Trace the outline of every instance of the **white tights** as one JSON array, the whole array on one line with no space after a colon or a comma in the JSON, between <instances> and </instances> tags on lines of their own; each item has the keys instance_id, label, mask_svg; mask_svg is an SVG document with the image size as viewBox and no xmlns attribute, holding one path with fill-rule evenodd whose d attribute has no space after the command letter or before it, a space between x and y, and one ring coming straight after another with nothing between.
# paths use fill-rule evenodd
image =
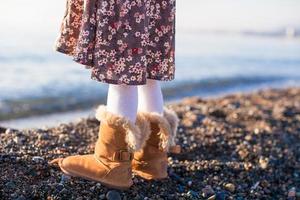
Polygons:
<instances>
[{"instance_id":1,"label":"white tights","mask_svg":"<svg viewBox=\"0 0 300 200\"><path fill-rule=\"evenodd\" d=\"M123 85L109 84L107 99L107 110L115 114L123 116L127 118L133 122L136 120L137 111L150 112L156 112L162 114L163 112L163 97L159 81L151 79L147 79L147 84L145 85L131 86L127 85Z\"/></svg>"}]
</instances>

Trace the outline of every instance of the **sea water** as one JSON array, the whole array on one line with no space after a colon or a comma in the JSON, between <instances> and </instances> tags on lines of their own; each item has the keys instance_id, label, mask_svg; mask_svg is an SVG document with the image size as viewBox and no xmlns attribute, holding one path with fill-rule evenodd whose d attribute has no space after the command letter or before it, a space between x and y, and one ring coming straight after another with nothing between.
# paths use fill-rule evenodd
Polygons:
<instances>
[{"instance_id":1,"label":"sea water","mask_svg":"<svg viewBox=\"0 0 300 200\"><path fill-rule=\"evenodd\" d=\"M255 89L275 87L300 86L300 46L299 27L290 21L290 14L286 14L286 21L282 22L275 28L264 29L262 25L258 23L259 30L253 29L249 31L247 27L241 30L236 27L227 30L221 25L222 30L217 30L218 24L212 29L205 29L194 18L189 22L185 23L183 19L189 20L188 16L192 17L185 2L198 3L199 7L207 1L178 1L177 5L183 5L177 8L179 18L176 33L176 69L175 80L168 82L161 82L166 100L180 99L185 96L197 95L202 96L215 95L239 91L247 91ZM69 57L53 51L53 45L58 33L61 18L64 12L64 2L59 0L43 1L31 0L23 1L11 0L0 3L1 18L0 18L0 120L19 117L26 117L31 115L86 108L105 101L107 89L107 85L90 79L90 71L83 66L74 62ZM300 8L300 4L292 0L288 0L295 6ZM207 27L211 25L207 22Z\"/></svg>"}]
</instances>

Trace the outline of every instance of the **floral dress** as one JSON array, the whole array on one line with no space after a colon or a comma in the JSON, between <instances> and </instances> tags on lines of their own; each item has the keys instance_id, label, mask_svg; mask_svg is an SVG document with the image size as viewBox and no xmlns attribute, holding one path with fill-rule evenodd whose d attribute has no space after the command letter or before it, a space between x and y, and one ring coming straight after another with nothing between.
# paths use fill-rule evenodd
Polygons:
<instances>
[{"instance_id":1,"label":"floral dress","mask_svg":"<svg viewBox=\"0 0 300 200\"><path fill-rule=\"evenodd\" d=\"M86 68L91 69L91 78L105 83L132 85L145 85L147 79L152 79L166 81L173 80L175 71L175 0L67 0L67 8L62 23L60 33L55 44L55 49L60 52L72 56L74 61L86 66Z\"/></svg>"}]
</instances>

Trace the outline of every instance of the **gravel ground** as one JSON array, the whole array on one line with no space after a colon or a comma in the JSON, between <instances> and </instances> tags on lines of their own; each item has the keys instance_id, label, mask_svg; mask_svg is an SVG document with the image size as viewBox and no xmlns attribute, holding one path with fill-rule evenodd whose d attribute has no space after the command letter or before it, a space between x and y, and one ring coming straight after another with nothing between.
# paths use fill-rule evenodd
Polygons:
<instances>
[{"instance_id":1,"label":"gravel ground","mask_svg":"<svg viewBox=\"0 0 300 200\"><path fill-rule=\"evenodd\" d=\"M54 128L46 128L30 130L16 130L0 127L0 199L78 199L145 199L204 199L217 200L234 199L238 200L253 199L287 199L291 200L300 199L300 87L280 90L266 90L248 94L235 94L215 99L202 99L198 97L190 97L174 104L168 105L176 111L180 119L180 124L178 130L178 142L182 147L182 154L169 156L169 178L161 181L147 181L133 176L134 184L130 190L126 191L110 190L98 183L66 176L55 166L48 165L48 161L58 157L76 154L87 154L93 151L99 124L95 118L84 119L70 124L62 124Z\"/></svg>"}]
</instances>

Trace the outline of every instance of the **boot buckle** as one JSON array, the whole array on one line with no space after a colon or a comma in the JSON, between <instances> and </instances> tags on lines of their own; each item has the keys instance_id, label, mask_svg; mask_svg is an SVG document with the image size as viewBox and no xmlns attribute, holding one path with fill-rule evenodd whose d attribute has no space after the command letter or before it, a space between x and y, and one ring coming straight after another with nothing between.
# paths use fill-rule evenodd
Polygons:
<instances>
[{"instance_id":1,"label":"boot buckle","mask_svg":"<svg viewBox=\"0 0 300 200\"><path fill-rule=\"evenodd\" d=\"M117 151L115 156L117 157L117 160L122 161L131 161L133 158L133 154L131 153L127 150L119 150L118 153Z\"/></svg>"}]
</instances>

